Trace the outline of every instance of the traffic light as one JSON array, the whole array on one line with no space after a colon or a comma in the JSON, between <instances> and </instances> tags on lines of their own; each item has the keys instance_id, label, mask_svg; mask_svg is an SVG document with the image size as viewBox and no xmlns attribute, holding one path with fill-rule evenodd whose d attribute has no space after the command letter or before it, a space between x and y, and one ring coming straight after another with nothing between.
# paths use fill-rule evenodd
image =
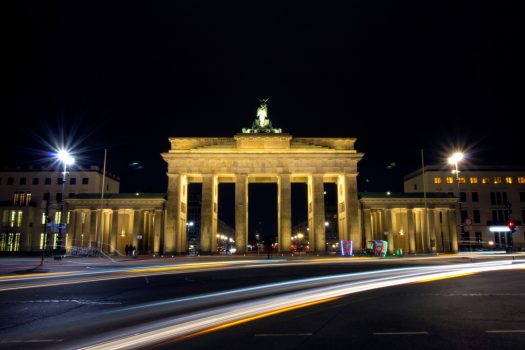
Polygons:
<instances>
[{"instance_id":1,"label":"traffic light","mask_svg":"<svg viewBox=\"0 0 525 350\"><path fill-rule=\"evenodd\" d=\"M517 226L515 221L514 219L510 219L507 221L507 225L511 233L513 233L517 230Z\"/></svg>"}]
</instances>

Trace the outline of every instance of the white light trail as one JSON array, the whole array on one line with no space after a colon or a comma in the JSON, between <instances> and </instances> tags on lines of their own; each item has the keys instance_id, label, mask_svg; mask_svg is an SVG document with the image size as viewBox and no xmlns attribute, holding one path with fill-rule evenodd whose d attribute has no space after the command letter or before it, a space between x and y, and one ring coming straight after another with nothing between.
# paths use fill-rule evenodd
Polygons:
<instances>
[{"instance_id":1,"label":"white light trail","mask_svg":"<svg viewBox=\"0 0 525 350\"><path fill-rule=\"evenodd\" d=\"M197 313L128 330L125 335L121 333L117 338L82 347L87 350L103 350L132 349L144 347L171 339L175 340L205 332L227 327L259 318L325 301L330 301L351 294L376 289L412 283L426 282L449 278L458 277L483 272L503 270L521 269L525 268L525 264L508 261L500 262L469 264L435 267L443 271L429 272L425 274L417 273L408 273L396 276L391 279L382 278L356 282L344 283L332 286L318 288L240 303Z\"/></svg>"}]
</instances>

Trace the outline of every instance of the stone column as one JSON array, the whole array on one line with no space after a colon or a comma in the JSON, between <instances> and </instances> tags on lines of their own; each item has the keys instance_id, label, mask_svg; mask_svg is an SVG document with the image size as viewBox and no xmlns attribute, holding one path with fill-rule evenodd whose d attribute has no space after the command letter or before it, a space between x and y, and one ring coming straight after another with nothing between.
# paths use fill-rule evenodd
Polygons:
<instances>
[{"instance_id":1,"label":"stone column","mask_svg":"<svg viewBox=\"0 0 525 350\"><path fill-rule=\"evenodd\" d=\"M435 221L434 210L432 209L427 209L428 211L426 214L426 219L429 220L429 225L428 223L429 228L430 242L430 248L431 252L435 252L436 250L436 244L435 225Z\"/></svg>"},{"instance_id":2,"label":"stone column","mask_svg":"<svg viewBox=\"0 0 525 350\"><path fill-rule=\"evenodd\" d=\"M388 243L388 247L389 253L393 253L393 236L394 232L393 231L392 214L392 210L390 209L385 209L385 225L386 230L388 233L387 237Z\"/></svg>"},{"instance_id":3,"label":"stone column","mask_svg":"<svg viewBox=\"0 0 525 350\"><path fill-rule=\"evenodd\" d=\"M80 233L81 232L77 230L77 221L76 216L80 213L76 210L69 210L69 223L68 221L66 228L67 226L66 232L68 236L67 249L69 249L73 246L81 246Z\"/></svg>"},{"instance_id":4,"label":"stone column","mask_svg":"<svg viewBox=\"0 0 525 350\"><path fill-rule=\"evenodd\" d=\"M279 250L282 252L290 252L292 224L291 203L291 189L290 174L281 174L278 183L278 214L279 230L278 234L279 238L278 242L279 244Z\"/></svg>"},{"instance_id":5,"label":"stone column","mask_svg":"<svg viewBox=\"0 0 525 350\"><path fill-rule=\"evenodd\" d=\"M357 185L357 179L356 181L357 174L345 174L346 192L347 195L346 200L346 213L347 221L349 225L349 236L353 243L354 249L359 249L363 247L361 229L359 217L358 213L359 205Z\"/></svg>"},{"instance_id":6,"label":"stone column","mask_svg":"<svg viewBox=\"0 0 525 350\"><path fill-rule=\"evenodd\" d=\"M248 229L248 191L247 174L236 174L235 191L235 245L238 253L245 253L247 245Z\"/></svg>"},{"instance_id":7,"label":"stone column","mask_svg":"<svg viewBox=\"0 0 525 350\"><path fill-rule=\"evenodd\" d=\"M118 213L118 209L113 209L111 220L110 241L110 252L113 253L117 250L117 235L119 234L118 229L118 220L119 222Z\"/></svg>"},{"instance_id":8,"label":"stone column","mask_svg":"<svg viewBox=\"0 0 525 350\"><path fill-rule=\"evenodd\" d=\"M159 254L160 250L160 243L161 233L163 218L163 210L161 209L156 209L155 211L154 224L154 230L153 245L152 249L154 254Z\"/></svg>"},{"instance_id":9,"label":"stone column","mask_svg":"<svg viewBox=\"0 0 525 350\"><path fill-rule=\"evenodd\" d=\"M359 212L359 204L357 192L357 183L356 178L357 174L345 174L338 177L338 214L340 218L339 223L339 235L341 239L354 241L353 242L354 249L359 249L363 246Z\"/></svg>"},{"instance_id":10,"label":"stone column","mask_svg":"<svg viewBox=\"0 0 525 350\"><path fill-rule=\"evenodd\" d=\"M308 190L309 234L309 240L314 252L326 251L325 242L325 224L324 195L323 176L319 174L314 174L309 177L308 186Z\"/></svg>"},{"instance_id":11,"label":"stone column","mask_svg":"<svg viewBox=\"0 0 525 350\"><path fill-rule=\"evenodd\" d=\"M212 175L207 174L203 176L201 210L201 252L204 254L209 254L216 251L217 239L216 240L217 232L217 196L218 188L217 177Z\"/></svg>"},{"instance_id":12,"label":"stone column","mask_svg":"<svg viewBox=\"0 0 525 350\"><path fill-rule=\"evenodd\" d=\"M142 210L135 209L133 212L133 216L132 237L132 245L138 248L138 235L143 235L144 233L143 232L141 222L142 224L142 219L144 215Z\"/></svg>"},{"instance_id":13,"label":"stone column","mask_svg":"<svg viewBox=\"0 0 525 350\"><path fill-rule=\"evenodd\" d=\"M435 225L434 229L434 233L436 241L436 251L444 252L443 241L442 236L443 238L443 233L442 235L443 230L442 226L442 222L440 219L440 210L436 209L434 209L434 221Z\"/></svg>"},{"instance_id":14,"label":"stone column","mask_svg":"<svg viewBox=\"0 0 525 350\"><path fill-rule=\"evenodd\" d=\"M86 216L86 223L90 222L89 223L89 229L83 234L89 234L90 240L94 242L92 246L101 250L103 250L102 232L99 220L100 220L100 210L90 210L89 215L90 216Z\"/></svg>"},{"instance_id":15,"label":"stone column","mask_svg":"<svg viewBox=\"0 0 525 350\"><path fill-rule=\"evenodd\" d=\"M373 225L372 220L372 213L370 209L364 209L364 215L365 235L366 239L365 246L367 245L369 241L371 241L373 236L372 233L372 229Z\"/></svg>"},{"instance_id":16,"label":"stone column","mask_svg":"<svg viewBox=\"0 0 525 350\"><path fill-rule=\"evenodd\" d=\"M452 252L458 252L458 239L457 235L458 235L456 214L455 210L448 209L448 219L450 236L451 246Z\"/></svg>"},{"instance_id":17,"label":"stone column","mask_svg":"<svg viewBox=\"0 0 525 350\"><path fill-rule=\"evenodd\" d=\"M407 228L409 240L409 250L411 254L415 254L416 252L416 244L414 228L414 216L413 209L408 209L407 212Z\"/></svg>"},{"instance_id":18,"label":"stone column","mask_svg":"<svg viewBox=\"0 0 525 350\"><path fill-rule=\"evenodd\" d=\"M443 240L443 250L444 252L448 252L452 251L451 248L451 243L449 225L448 214L448 210L444 209L446 210L441 210L442 216L442 220Z\"/></svg>"},{"instance_id":19,"label":"stone column","mask_svg":"<svg viewBox=\"0 0 525 350\"><path fill-rule=\"evenodd\" d=\"M168 174L169 178L167 208L167 212L168 216L166 222L166 228L164 234L164 252L167 254L186 252L186 213L187 193L186 189L187 185L187 179L185 175L175 174Z\"/></svg>"}]
</instances>

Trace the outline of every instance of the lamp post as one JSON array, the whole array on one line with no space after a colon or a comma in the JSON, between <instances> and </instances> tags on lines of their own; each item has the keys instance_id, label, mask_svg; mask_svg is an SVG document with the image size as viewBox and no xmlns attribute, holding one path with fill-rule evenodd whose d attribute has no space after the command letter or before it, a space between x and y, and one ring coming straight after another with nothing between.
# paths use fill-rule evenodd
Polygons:
<instances>
[{"instance_id":1,"label":"lamp post","mask_svg":"<svg viewBox=\"0 0 525 350\"><path fill-rule=\"evenodd\" d=\"M460 235L460 240L462 239L462 235L463 231L461 223L461 201L460 182L458 164L464 157L464 154L461 152L454 152L448 159L448 163L455 166L454 167L453 173L455 173L456 177L457 188L458 196L458 216L457 214L458 222L458 232Z\"/></svg>"},{"instance_id":2,"label":"lamp post","mask_svg":"<svg viewBox=\"0 0 525 350\"><path fill-rule=\"evenodd\" d=\"M60 207L60 221L58 227L58 231L57 250L54 258L61 259L63 251L62 242L63 244L63 239L62 232L65 227L64 222L64 208L65 192L65 188L67 172L67 166L74 164L74 159L68 151L64 150L60 150L55 157L63 164L62 192Z\"/></svg>"}]
</instances>

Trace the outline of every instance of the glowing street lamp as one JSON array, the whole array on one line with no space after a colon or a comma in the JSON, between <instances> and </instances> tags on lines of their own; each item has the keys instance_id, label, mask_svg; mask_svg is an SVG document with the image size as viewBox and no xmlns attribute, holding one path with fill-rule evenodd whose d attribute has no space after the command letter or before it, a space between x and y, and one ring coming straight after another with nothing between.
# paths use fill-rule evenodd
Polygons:
<instances>
[{"instance_id":1,"label":"glowing street lamp","mask_svg":"<svg viewBox=\"0 0 525 350\"><path fill-rule=\"evenodd\" d=\"M458 163L463 160L464 156L465 155L461 152L455 152L448 158L448 162L449 164L454 165L455 169L453 170L453 174L454 172L456 176L458 203L458 225L459 231L462 235L463 231L463 227L461 225L461 202L460 181L459 174ZM462 237L459 238L462 239Z\"/></svg>"},{"instance_id":2,"label":"glowing street lamp","mask_svg":"<svg viewBox=\"0 0 525 350\"><path fill-rule=\"evenodd\" d=\"M61 201L60 206L60 221L58 226L58 230L57 251L54 258L61 259L63 251L62 242L63 244L63 239L62 232L65 227L64 220L64 208L65 192L65 188L67 172L67 166L74 164L75 160L73 156L66 150L62 149L57 152L56 157L63 165L62 191Z\"/></svg>"}]
</instances>

